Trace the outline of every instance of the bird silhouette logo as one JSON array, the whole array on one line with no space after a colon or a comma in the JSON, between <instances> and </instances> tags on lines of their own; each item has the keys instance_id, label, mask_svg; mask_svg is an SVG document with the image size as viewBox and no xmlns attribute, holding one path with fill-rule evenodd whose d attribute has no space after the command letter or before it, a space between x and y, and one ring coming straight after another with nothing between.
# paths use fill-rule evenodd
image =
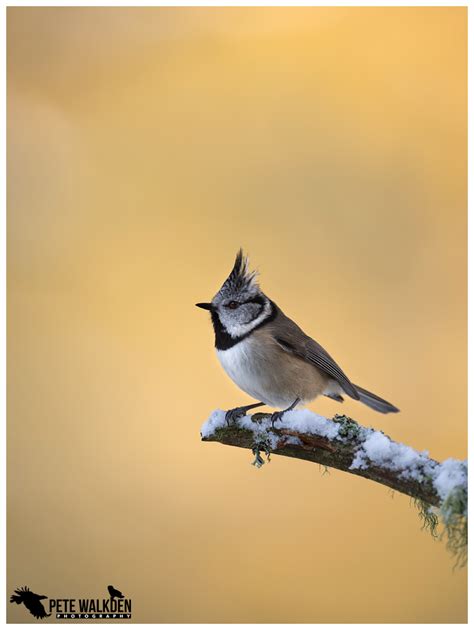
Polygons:
<instances>
[{"instance_id":1,"label":"bird silhouette logo","mask_svg":"<svg viewBox=\"0 0 474 630\"><path fill-rule=\"evenodd\" d=\"M10 602L18 605L23 604L27 608L31 615L38 619L43 619L52 615L47 614L41 600L47 599L47 596L34 593L26 586L21 588L16 589L14 594L10 597Z\"/></svg>"},{"instance_id":2,"label":"bird silhouette logo","mask_svg":"<svg viewBox=\"0 0 474 630\"><path fill-rule=\"evenodd\" d=\"M124 598L124 595L118 590L111 585L108 585L108 591L112 600L115 598L122 599Z\"/></svg>"}]
</instances>

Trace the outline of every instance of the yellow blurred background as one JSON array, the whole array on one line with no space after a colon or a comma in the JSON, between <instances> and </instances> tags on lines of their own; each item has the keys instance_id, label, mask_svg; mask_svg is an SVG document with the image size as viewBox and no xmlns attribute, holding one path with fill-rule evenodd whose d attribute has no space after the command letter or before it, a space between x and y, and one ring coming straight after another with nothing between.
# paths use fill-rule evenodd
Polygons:
<instances>
[{"instance_id":1,"label":"yellow blurred background","mask_svg":"<svg viewBox=\"0 0 474 630\"><path fill-rule=\"evenodd\" d=\"M454 558L425 532L409 499L370 482L336 471L324 476L315 464L275 457L259 471L252 467L250 452L200 441L199 428L212 410L252 402L226 376L215 359L210 318L193 304L211 299L230 270L237 248L242 245L261 274L262 289L333 355L352 379L401 407L399 416L382 416L353 401L317 400L310 408L326 415L345 413L439 459L466 455L466 8L8 8L8 589L25 585L52 598L105 597L110 583L132 598L135 622L466 622L466 570L453 570ZM7 604L10 622L32 621L24 607Z\"/></svg>"}]
</instances>

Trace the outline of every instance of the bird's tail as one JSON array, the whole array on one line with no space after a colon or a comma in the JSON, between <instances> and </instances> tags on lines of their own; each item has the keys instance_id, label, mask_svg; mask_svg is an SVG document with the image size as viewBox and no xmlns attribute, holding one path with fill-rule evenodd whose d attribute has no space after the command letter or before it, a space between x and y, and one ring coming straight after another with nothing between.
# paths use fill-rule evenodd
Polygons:
<instances>
[{"instance_id":1,"label":"bird's tail","mask_svg":"<svg viewBox=\"0 0 474 630\"><path fill-rule=\"evenodd\" d=\"M10 598L10 602L18 604L18 605L22 603L22 596L20 595L12 595Z\"/></svg>"},{"instance_id":2,"label":"bird's tail","mask_svg":"<svg viewBox=\"0 0 474 630\"><path fill-rule=\"evenodd\" d=\"M378 412L386 414L387 413L395 413L399 412L399 409L387 401L357 385L354 385L359 395L361 402Z\"/></svg>"}]
</instances>

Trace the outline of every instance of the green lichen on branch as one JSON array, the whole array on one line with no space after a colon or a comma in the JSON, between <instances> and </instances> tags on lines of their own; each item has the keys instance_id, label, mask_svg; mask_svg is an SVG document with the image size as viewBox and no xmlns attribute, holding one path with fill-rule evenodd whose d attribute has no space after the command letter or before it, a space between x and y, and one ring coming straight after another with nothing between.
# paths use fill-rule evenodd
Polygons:
<instances>
[{"instance_id":1,"label":"green lichen on branch","mask_svg":"<svg viewBox=\"0 0 474 630\"><path fill-rule=\"evenodd\" d=\"M356 441L360 434L360 425L356 421L351 418L344 415L336 414L332 420L340 425L339 430L339 435L349 441Z\"/></svg>"},{"instance_id":2,"label":"green lichen on branch","mask_svg":"<svg viewBox=\"0 0 474 630\"><path fill-rule=\"evenodd\" d=\"M437 528L439 524L439 520L438 516L435 511L434 507L425 501L421 499L413 498L410 502L414 504L415 507L418 511L418 515L422 522L422 530L425 530L429 532L434 539L438 538Z\"/></svg>"},{"instance_id":3,"label":"green lichen on branch","mask_svg":"<svg viewBox=\"0 0 474 630\"><path fill-rule=\"evenodd\" d=\"M456 560L455 566L464 567L467 561L468 537L467 508L468 495L467 497L467 488L458 487L453 490L443 502L440 507L440 512L444 527L441 537L447 539L446 545L448 550L455 556Z\"/></svg>"},{"instance_id":4,"label":"green lichen on branch","mask_svg":"<svg viewBox=\"0 0 474 630\"><path fill-rule=\"evenodd\" d=\"M467 561L468 540L467 523L467 492L465 488L456 488L438 508L435 507L422 500L417 499L413 499L413 503L418 510L419 517L422 521L422 529L428 531L434 539L445 540L447 550L455 557L455 563L454 568L465 566Z\"/></svg>"}]
</instances>

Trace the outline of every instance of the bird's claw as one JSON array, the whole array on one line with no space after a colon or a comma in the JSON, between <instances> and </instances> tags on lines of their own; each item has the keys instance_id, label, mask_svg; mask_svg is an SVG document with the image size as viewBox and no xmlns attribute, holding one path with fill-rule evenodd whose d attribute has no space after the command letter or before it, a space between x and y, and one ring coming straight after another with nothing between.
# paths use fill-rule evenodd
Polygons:
<instances>
[{"instance_id":1,"label":"bird's claw","mask_svg":"<svg viewBox=\"0 0 474 630\"><path fill-rule=\"evenodd\" d=\"M287 408L282 410L273 412L271 416L271 419L272 429L274 429L275 422L279 420L283 422L283 415L287 412L292 411L297 406L300 401L300 398L296 398L294 402Z\"/></svg>"},{"instance_id":2,"label":"bird's claw","mask_svg":"<svg viewBox=\"0 0 474 630\"><path fill-rule=\"evenodd\" d=\"M236 423L240 417L242 417L246 415L246 409L243 407L236 407L238 408L231 409L226 412L225 419L228 426L229 426Z\"/></svg>"},{"instance_id":3,"label":"bird's claw","mask_svg":"<svg viewBox=\"0 0 474 630\"><path fill-rule=\"evenodd\" d=\"M275 427L275 423L279 420L282 421L283 419L283 417L284 411L276 411L272 413L271 417L271 421L272 429L276 428Z\"/></svg>"}]
</instances>

